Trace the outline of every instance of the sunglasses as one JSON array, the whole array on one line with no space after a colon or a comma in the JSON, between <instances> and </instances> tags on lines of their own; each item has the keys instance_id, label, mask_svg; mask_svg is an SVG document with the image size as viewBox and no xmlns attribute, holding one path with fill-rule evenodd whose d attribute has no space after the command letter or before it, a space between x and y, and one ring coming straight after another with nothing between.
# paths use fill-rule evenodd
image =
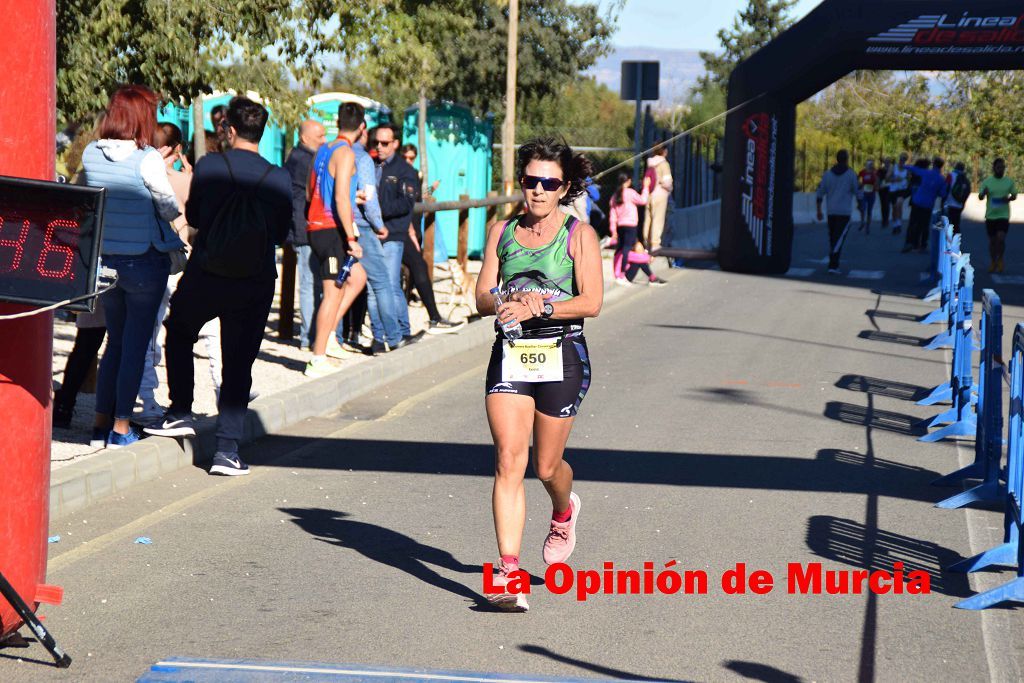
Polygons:
<instances>
[{"instance_id":1,"label":"sunglasses","mask_svg":"<svg viewBox=\"0 0 1024 683\"><path fill-rule=\"evenodd\" d=\"M374 141L375 145L378 146L387 146L395 142L397 140L379 140L379 139Z\"/></svg>"},{"instance_id":2,"label":"sunglasses","mask_svg":"<svg viewBox=\"0 0 1024 683\"><path fill-rule=\"evenodd\" d=\"M546 192L554 192L561 188L567 182L562 179L525 175L520 180L520 184L524 190L531 190L536 188L539 183Z\"/></svg>"}]
</instances>

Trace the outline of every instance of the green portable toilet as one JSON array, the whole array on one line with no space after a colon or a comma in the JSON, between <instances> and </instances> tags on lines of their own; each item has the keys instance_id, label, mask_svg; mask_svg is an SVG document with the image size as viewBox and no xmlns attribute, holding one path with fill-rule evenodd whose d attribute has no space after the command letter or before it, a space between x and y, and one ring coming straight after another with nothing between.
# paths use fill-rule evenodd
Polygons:
<instances>
[{"instance_id":1,"label":"green portable toilet","mask_svg":"<svg viewBox=\"0 0 1024 683\"><path fill-rule=\"evenodd\" d=\"M283 165L284 159L285 133L281 125L275 122L272 111L259 144L259 154L272 163L278 165ZM204 125L206 130L213 130L213 125L210 117L213 109L219 105L227 106L231 99L236 95L232 92L225 93L215 92L203 97ZM263 103L260 97L256 92L248 91L245 96L256 102Z\"/></svg>"},{"instance_id":2,"label":"green portable toilet","mask_svg":"<svg viewBox=\"0 0 1024 683\"><path fill-rule=\"evenodd\" d=\"M356 102L364 107L366 125L368 129L391 121L391 109L379 102L356 94L340 92L329 92L315 95L306 100L310 106L309 118L320 122L325 126L327 141L334 140L338 136L337 120L338 110L343 102ZM293 144L297 144L298 134L296 130Z\"/></svg>"},{"instance_id":3,"label":"green portable toilet","mask_svg":"<svg viewBox=\"0 0 1024 683\"><path fill-rule=\"evenodd\" d=\"M461 195L468 195L470 199L484 199L492 187L492 164L493 118L489 115L483 119L474 116L468 107L450 102L430 103L427 109L427 131L426 140L429 182L441 181L433 196L438 201L457 201ZM435 261L455 256L458 242L458 211L446 211L438 214L434 223L442 238L435 241ZM477 208L469 211L468 254L474 258L481 258L486 238L487 208ZM414 106L405 111L402 142L419 146L418 131L418 108ZM425 150L420 150L417 160L417 168ZM440 252L446 247L449 253Z\"/></svg>"}]
</instances>

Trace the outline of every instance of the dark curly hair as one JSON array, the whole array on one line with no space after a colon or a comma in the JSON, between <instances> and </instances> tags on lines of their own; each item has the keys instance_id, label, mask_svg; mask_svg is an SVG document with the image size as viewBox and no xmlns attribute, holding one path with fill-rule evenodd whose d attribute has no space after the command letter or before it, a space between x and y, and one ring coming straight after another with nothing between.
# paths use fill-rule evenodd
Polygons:
<instances>
[{"instance_id":1,"label":"dark curly hair","mask_svg":"<svg viewBox=\"0 0 1024 683\"><path fill-rule=\"evenodd\" d=\"M568 181L569 188L565 196L561 199L560 204L567 205L586 192L586 181L593 173L593 168L589 159L581 154L574 154L567 142L551 137L532 139L522 145L517 152L517 177L523 177L526 166L532 161L548 161L558 163L562 170L564 180Z\"/></svg>"}]
</instances>

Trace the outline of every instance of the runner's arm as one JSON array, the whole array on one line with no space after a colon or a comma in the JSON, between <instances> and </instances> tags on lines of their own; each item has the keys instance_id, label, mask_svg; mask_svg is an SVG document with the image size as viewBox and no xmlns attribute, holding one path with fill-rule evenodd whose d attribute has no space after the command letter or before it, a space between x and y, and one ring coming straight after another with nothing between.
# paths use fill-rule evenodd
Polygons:
<instances>
[{"instance_id":1,"label":"runner's arm","mask_svg":"<svg viewBox=\"0 0 1024 683\"><path fill-rule=\"evenodd\" d=\"M346 239L353 242L356 237L354 222L354 208L351 203L350 190L355 168L355 160L353 152L349 147L341 146L332 154L331 165L333 165L335 182L334 203L338 211L338 218L341 222Z\"/></svg>"},{"instance_id":2,"label":"runner's arm","mask_svg":"<svg viewBox=\"0 0 1024 683\"><path fill-rule=\"evenodd\" d=\"M603 268L599 242L596 232L589 224L581 222L574 231L570 245L578 291L578 295L566 301L552 302L554 312L551 319L573 319L583 317L597 317L602 309L604 281Z\"/></svg>"},{"instance_id":3,"label":"runner's arm","mask_svg":"<svg viewBox=\"0 0 1024 683\"><path fill-rule=\"evenodd\" d=\"M485 246L482 267L477 279L476 300L478 312L482 315L495 315L494 297L490 294L490 290L498 286L498 272L499 266L497 250L500 239L505 226L505 221L496 221L489 226L487 241Z\"/></svg>"}]
</instances>

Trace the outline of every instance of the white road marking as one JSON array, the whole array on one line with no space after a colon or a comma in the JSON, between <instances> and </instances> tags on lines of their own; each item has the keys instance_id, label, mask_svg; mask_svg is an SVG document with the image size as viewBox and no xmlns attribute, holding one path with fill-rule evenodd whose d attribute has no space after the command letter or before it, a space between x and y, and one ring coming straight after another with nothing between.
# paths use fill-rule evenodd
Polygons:
<instances>
[{"instance_id":1,"label":"white road marking","mask_svg":"<svg viewBox=\"0 0 1024 683\"><path fill-rule=\"evenodd\" d=\"M882 280L885 276L885 271L859 270L850 270L847 277L851 279L872 280Z\"/></svg>"},{"instance_id":2,"label":"white road marking","mask_svg":"<svg viewBox=\"0 0 1024 683\"><path fill-rule=\"evenodd\" d=\"M786 276L795 277L808 277L812 275L817 269L811 268L791 267L785 274Z\"/></svg>"}]
</instances>

